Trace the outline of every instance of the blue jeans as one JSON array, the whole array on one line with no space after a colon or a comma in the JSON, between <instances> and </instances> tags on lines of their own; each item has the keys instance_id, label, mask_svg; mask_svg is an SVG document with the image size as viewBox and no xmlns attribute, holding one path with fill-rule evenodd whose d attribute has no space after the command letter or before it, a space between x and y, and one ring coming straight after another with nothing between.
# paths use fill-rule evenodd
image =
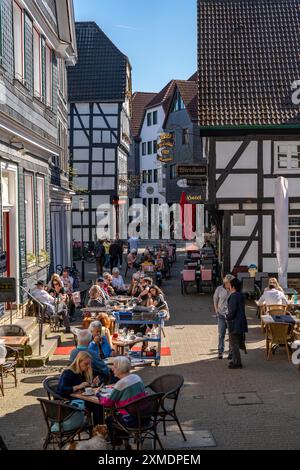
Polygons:
<instances>
[{"instance_id":1,"label":"blue jeans","mask_svg":"<svg viewBox=\"0 0 300 470\"><path fill-rule=\"evenodd\" d=\"M218 324L218 334L219 338L218 347L218 352L219 354L223 354L225 349L225 338L227 327L226 320L224 316L220 315L219 314L217 318Z\"/></svg>"}]
</instances>

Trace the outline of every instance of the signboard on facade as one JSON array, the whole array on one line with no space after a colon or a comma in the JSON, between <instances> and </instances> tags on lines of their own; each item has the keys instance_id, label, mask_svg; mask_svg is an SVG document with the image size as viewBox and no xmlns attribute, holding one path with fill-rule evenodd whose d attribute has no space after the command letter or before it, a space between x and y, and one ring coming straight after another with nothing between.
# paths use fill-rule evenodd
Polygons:
<instances>
[{"instance_id":1,"label":"signboard on facade","mask_svg":"<svg viewBox=\"0 0 300 470\"><path fill-rule=\"evenodd\" d=\"M199 194L190 194L186 196L186 199L187 203L194 204L202 203L204 202L206 198L203 195Z\"/></svg>"},{"instance_id":2,"label":"signboard on facade","mask_svg":"<svg viewBox=\"0 0 300 470\"><path fill-rule=\"evenodd\" d=\"M161 133L158 138L157 145L157 160L163 163L168 163L173 161L174 157L174 134L170 133Z\"/></svg>"},{"instance_id":3,"label":"signboard on facade","mask_svg":"<svg viewBox=\"0 0 300 470\"><path fill-rule=\"evenodd\" d=\"M6 303L15 302L17 299L16 284L16 279L14 278L8 278L2 277L4 278L0 278L0 302L2 303Z\"/></svg>"},{"instance_id":4,"label":"signboard on facade","mask_svg":"<svg viewBox=\"0 0 300 470\"><path fill-rule=\"evenodd\" d=\"M207 166L205 165L177 165L177 176L180 178L186 178L190 179L195 178L207 177Z\"/></svg>"}]
</instances>

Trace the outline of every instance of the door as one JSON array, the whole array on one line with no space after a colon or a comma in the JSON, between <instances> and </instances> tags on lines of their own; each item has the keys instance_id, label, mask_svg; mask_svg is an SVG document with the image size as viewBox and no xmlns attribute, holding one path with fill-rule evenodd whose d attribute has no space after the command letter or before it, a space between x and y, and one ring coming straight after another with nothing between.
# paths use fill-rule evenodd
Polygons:
<instances>
[{"instance_id":1,"label":"door","mask_svg":"<svg viewBox=\"0 0 300 470\"><path fill-rule=\"evenodd\" d=\"M10 211L9 213L8 211L3 213L3 251L6 252L7 262L7 269L5 273L4 274L5 277L10 277L11 273L11 254L10 249L11 251L10 242Z\"/></svg>"}]
</instances>

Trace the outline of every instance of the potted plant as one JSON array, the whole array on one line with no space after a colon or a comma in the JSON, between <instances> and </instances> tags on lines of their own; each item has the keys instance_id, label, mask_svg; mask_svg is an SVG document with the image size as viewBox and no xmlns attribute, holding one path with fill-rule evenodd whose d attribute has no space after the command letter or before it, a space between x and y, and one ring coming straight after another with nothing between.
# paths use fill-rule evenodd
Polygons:
<instances>
[{"instance_id":1,"label":"potted plant","mask_svg":"<svg viewBox=\"0 0 300 470\"><path fill-rule=\"evenodd\" d=\"M36 264L37 259L34 253L30 252L28 252L26 256L27 266L27 268L30 268L35 266Z\"/></svg>"},{"instance_id":2,"label":"potted plant","mask_svg":"<svg viewBox=\"0 0 300 470\"><path fill-rule=\"evenodd\" d=\"M46 250L42 249L44 250L40 250L39 255L39 263L41 264L45 264L49 262L50 258L49 254Z\"/></svg>"}]
</instances>

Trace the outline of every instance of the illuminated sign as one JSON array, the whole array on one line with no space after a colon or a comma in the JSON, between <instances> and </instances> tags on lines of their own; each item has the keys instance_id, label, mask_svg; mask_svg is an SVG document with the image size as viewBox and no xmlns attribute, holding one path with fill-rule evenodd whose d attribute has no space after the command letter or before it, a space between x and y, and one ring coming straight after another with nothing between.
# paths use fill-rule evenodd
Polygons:
<instances>
[{"instance_id":1,"label":"illuminated sign","mask_svg":"<svg viewBox=\"0 0 300 470\"><path fill-rule=\"evenodd\" d=\"M0 302L15 302L17 297L16 292L16 279L14 278L8 278L2 277L4 278L0 278Z\"/></svg>"}]
</instances>

